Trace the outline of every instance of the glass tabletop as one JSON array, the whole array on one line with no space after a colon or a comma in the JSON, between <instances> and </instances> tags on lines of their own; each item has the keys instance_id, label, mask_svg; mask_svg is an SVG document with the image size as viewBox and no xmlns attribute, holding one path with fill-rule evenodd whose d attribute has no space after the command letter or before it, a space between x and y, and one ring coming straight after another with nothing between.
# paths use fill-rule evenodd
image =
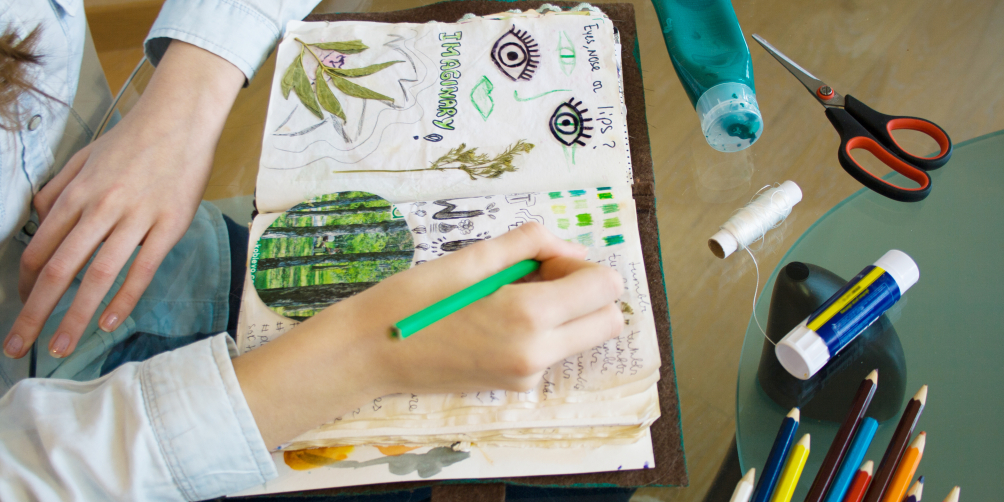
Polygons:
<instances>
[{"instance_id":1,"label":"glass tabletop","mask_svg":"<svg viewBox=\"0 0 1004 502\"><path fill-rule=\"evenodd\" d=\"M927 446L917 475L926 475L925 492L937 498L946 495L954 485L961 485L968 500L991 500L999 493L999 485L991 482L1004 464L1004 433L997 420L987 419L1004 411L1004 399L998 391L1004 384L1004 346L1002 342L1004 279L1004 220L998 217L1004 196L1004 172L999 164L1004 152L1004 130L958 145L948 165L932 173L932 194L921 203L907 204L892 201L867 190L861 190L823 216L789 249L766 285L755 310L762 325L767 320L773 287L784 266L794 261L818 265L848 279L890 249L900 249L913 257L921 271L920 279L887 315L894 328L905 356L905 375L886 375L887 384L898 385L904 379L906 394L891 400L898 410L922 385L929 385L928 400L915 432L927 431ZM742 469L762 468L787 408L776 403L763 388L772 385L764 371L758 375L766 341L755 321L751 319L743 347L737 387L737 437ZM802 416L798 434L811 433L812 450L794 498L804 497L840 424L836 421ZM899 419L899 413L882 421L866 456L878 465ZM849 360L842 371L868 373ZM870 410L889 405L875 400ZM879 390L883 384L883 372L879 371Z\"/></svg>"}]
</instances>

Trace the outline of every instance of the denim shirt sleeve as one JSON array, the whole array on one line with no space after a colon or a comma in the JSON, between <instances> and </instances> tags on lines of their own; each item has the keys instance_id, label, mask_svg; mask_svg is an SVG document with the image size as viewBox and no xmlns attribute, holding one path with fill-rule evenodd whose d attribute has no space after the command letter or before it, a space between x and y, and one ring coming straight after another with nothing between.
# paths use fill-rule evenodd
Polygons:
<instances>
[{"instance_id":1,"label":"denim shirt sleeve","mask_svg":"<svg viewBox=\"0 0 1004 502\"><path fill-rule=\"evenodd\" d=\"M232 342L225 333L138 363L129 363L102 378L87 382L52 379L24 379L0 399L0 500L201 500L239 491L272 479L278 474L239 386L230 361Z\"/></svg>"},{"instance_id":2,"label":"denim shirt sleeve","mask_svg":"<svg viewBox=\"0 0 1004 502\"><path fill-rule=\"evenodd\" d=\"M320 0L167 0L145 41L145 53L154 65L158 64L172 38L198 46L227 60L239 68L249 81L271 52L280 38L288 21L303 19Z\"/></svg>"}]
</instances>

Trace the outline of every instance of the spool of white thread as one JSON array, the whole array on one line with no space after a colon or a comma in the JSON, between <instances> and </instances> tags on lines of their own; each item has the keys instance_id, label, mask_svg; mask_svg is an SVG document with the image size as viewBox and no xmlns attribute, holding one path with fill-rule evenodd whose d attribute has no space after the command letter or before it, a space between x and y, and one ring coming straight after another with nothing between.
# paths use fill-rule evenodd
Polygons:
<instances>
[{"instance_id":1,"label":"spool of white thread","mask_svg":"<svg viewBox=\"0 0 1004 502\"><path fill-rule=\"evenodd\" d=\"M739 249L743 249L765 236L768 231L774 228L790 214L792 207L802 199L802 192L794 182L789 180L784 182L778 187L773 187L763 192L747 205L736 212L707 243L715 256L723 259Z\"/></svg>"}]
</instances>

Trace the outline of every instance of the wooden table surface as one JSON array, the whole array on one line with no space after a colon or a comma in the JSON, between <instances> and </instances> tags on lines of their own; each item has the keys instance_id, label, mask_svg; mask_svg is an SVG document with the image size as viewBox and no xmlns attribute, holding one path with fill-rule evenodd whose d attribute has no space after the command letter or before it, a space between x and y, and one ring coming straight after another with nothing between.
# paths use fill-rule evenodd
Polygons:
<instances>
[{"instance_id":1,"label":"wooden table surface","mask_svg":"<svg viewBox=\"0 0 1004 502\"><path fill-rule=\"evenodd\" d=\"M788 72L747 36L756 32L839 92L853 95L881 112L924 117L941 125L956 143L1004 128L1004 1L893 0L804 1L756 0L733 3L753 56L758 100L766 123L762 138L744 153L718 154L704 143L697 118L671 66L652 5L648 0L634 0L646 93L647 113L656 177L663 262L671 316L690 488L641 488L632 501L704 501L735 437L735 390L739 355L750 316L756 279L753 261L743 252L721 261L711 254L705 242L736 209L744 205L763 186L790 179L802 186L804 197L783 225L769 233L765 242L754 250L763 283L783 254L816 219L861 187L836 162L837 136L820 107ZM239 99L218 150L216 164L205 198L211 200L253 193L267 97L275 60L271 59ZM113 87L124 81L140 53L135 29L123 30L122 24L152 23L151 6L160 1L88 0L86 4L97 49ZM432 3L424 0L323 0L317 12L388 11ZM902 139L922 151L935 151L935 143L907 135ZM884 174L875 160L865 164Z\"/></svg>"}]
</instances>

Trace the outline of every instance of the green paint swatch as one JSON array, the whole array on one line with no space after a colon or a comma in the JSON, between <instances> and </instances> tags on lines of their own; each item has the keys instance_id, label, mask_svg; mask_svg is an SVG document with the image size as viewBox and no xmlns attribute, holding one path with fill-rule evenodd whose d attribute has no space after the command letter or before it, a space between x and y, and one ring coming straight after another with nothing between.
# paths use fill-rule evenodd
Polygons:
<instances>
[{"instance_id":1,"label":"green paint swatch","mask_svg":"<svg viewBox=\"0 0 1004 502\"><path fill-rule=\"evenodd\" d=\"M553 205L552 204L551 209L554 214L565 214L566 210L566 206L562 205Z\"/></svg>"},{"instance_id":2,"label":"green paint swatch","mask_svg":"<svg viewBox=\"0 0 1004 502\"><path fill-rule=\"evenodd\" d=\"M603 227L606 228L613 228L618 227L622 224L621 223L617 217L606 219L605 219L603 223Z\"/></svg>"},{"instance_id":3,"label":"green paint swatch","mask_svg":"<svg viewBox=\"0 0 1004 502\"><path fill-rule=\"evenodd\" d=\"M565 218L560 218L557 220L557 224L560 229L568 229L570 225L570 223L569 219Z\"/></svg>"},{"instance_id":4,"label":"green paint swatch","mask_svg":"<svg viewBox=\"0 0 1004 502\"><path fill-rule=\"evenodd\" d=\"M561 193L562 192L549 192L548 194L551 199L556 199L561 198L563 197Z\"/></svg>"},{"instance_id":5,"label":"green paint swatch","mask_svg":"<svg viewBox=\"0 0 1004 502\"><path fill-rule=\"evenodd\" d=\"M601 192L597 194L597 195L599 199L612 199L613 197L612 193L606 192Z\"/></svg>"},{"instance_id":6,"label":"green paint swatch","mask_svg":"<svg viewBox=\"0 0 1004 502\"><path fill-rule=\"evenodd\" d=\"M605 246L610 246L624 243L623 235L617 234L619 235L615 235L603 237L604 243L605 241Z\"/></svg>"},{"instance_id":7,"label":"green paint swatch","mask_svg":"<svg viewBox=\"0 0 1004 502\"><path fill-rule=\"evenodd\" d=\"M598 187L597 190L600 191L607 191L611 190L611 187Z\"/></svg>"},{"instance_id":8,"label":"green paint swatch","mask_svg":"<svg viewBox=\"0 0 1004 502\"><path fill-rule=\"evenodd\" d=\"M576 215L577 221L577 226L591 226L593 222L592 221L592 215L588 213L583 213L585 214L580 214Z\"/></svg>"},{"instance_id":9,"label":"green paint swatch","mask_svg":"<svg viewBox=\"0 0 1004 502\"><path fill-rule=\"evenodd\" d=\"M576 237L577 242L582 245L587 246L592 246L594 242L593 238L592 233L585 233L587 234L582 234Z\"/></svg>"},{"instance_id":10,"label":"green paint swatch","mask_svg":"<svg viewBox=\"0 0 1004 502\"><path fill-rule=\"evenodd\" d=\"M579 199L581 200L575 200L574 203L574 208L577 209L587 209L588 207L588 201L583 199Z\"/></svg>"},{"instance_id":11,"label":"green paint swatch","mask_svg":"<svg viewBox=\"0 0 1004 502\"><path fill-rule=\"evenodd\" d=\"M571 190L569 192L572 197L578 197L584 195L585 195L586 191L584 190Z\"/></svg>"},{"instance_id":12,"label":"green paint swatch","mask_svg":"<svg viewBox=\"0 0 1004 502\"><path fill-rule=\"evenodd\" d=\"M601 208L604 214L608 214L619 211L619 204L615 203L611 203L609 204L605 204L601 206Z\"/></svg>"}]
</instances>

